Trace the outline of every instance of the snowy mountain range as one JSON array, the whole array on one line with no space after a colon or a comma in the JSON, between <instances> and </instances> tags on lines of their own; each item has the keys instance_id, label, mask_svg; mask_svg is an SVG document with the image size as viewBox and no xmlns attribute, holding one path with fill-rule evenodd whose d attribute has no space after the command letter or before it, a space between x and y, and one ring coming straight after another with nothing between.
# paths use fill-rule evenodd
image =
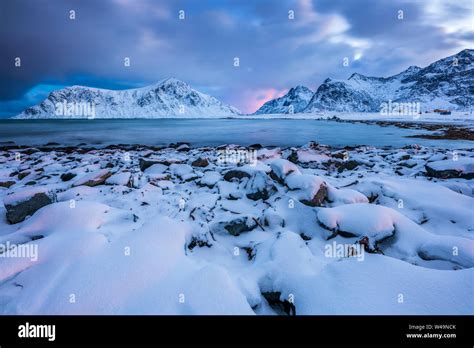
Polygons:
<instances>
[{"instance_id":1,"label":"snowy mountain range","mask_svg":"<svg viewBox=\"0 0 474 348\"><path fill-rule=\"evenodd\" d=\"M42 102L35 106L28 108L14 118L24 119L45 118L133 118L174 117L229 116L241 114L239 110L218 100L213 97L194 90L186 83L177 79L169 78L152 85L142 88L122 90L110 90L79 86L74 86L54 91Z\"/></svg>"},{"instance_id":2,"label":"snowy mountain range","mask_svg":"<svg viewBox=\"0 0 474 348\"><path fill-rule=\"evenodd\" d=\"M307 87L299 86L292 88L283 96L266 102L255 114L275 114L308 113L324 111L357 112L380 112L382 103L419 103L421 112L435 109L468 110L474 106L474 49L465 49L457 54L437 61L424 68L413 66L396 75L388 77L370 77L355 72L346 80L326 79L314 93ZM215 98L197 91L184 82L173 78L169 78L147 87L123 90L110 90L79 86L74 86L54 91L40 104L28 108L14 118L32 119L37 118L134 118L185 117L224 117L241 115L239 110L222 102Z\"/></svg>"},{"instance_id":3,"label":"snowy mountain range","mask_svg":"<svg viewBox=\"0 0 474 348\"><path fill-rule=\"evenodd\" d=\"M307 99L307 90L301 90L301 95L296 95L293 88L286 96L269 101L262 106L255 114L267 114L286 113L293 100L297 101L294 105L295 112L316 112L325 110L347 112L379 112L383 103L394 102L420 103L421 111L439 108L454 110L466 110L474 106L474 49L465 49L457 54L437 61L424 68L413 66L396 75L388 77L370 77L355 73L346 80L334 80L329 78L324 81L309 100L306 106L302 105L302 101Z\"/></svg>"},{"instance_id":4,"label":"snowy mountain range","mask_svg":"<svg viewBox=\"0 0 474 348\"><path fill-rule=\"evenodd\" d=\"M287 94L281 97L271 100L267 102L260 108L254 114L269 114L280 113L285 114L298 113L303 111L306 107L315 93L308 88L300 85L290 89Z\"/></svg>"}]
</instances>

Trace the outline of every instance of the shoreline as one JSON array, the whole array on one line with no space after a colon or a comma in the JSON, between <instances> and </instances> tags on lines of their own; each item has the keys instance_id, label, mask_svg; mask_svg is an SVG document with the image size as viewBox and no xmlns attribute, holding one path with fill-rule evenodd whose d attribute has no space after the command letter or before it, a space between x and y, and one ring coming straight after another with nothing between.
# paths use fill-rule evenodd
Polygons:
<instances>
[{"instance_id":1,"label":"shoreline","mask_svg":"<svg viewBox=\"0 0 474 348\"><path fill-rule=\"evenodd\" d=\"M41 148L26 147L18 151L0 148L0 244L36 246L39 263L23 258L0 258L0 295L10 294L4 314L38 314L25 304L31 301L44 301L45 314L108 314L112 311L155 314L182 313L182 304L177 301L179 293L191 298L194 287L219 293L218 301L190 302L192 313L281 315L304 314L336 314L339 306L322 307L325 302L350 297L354 289L340 286L338 296L333 295L333 282L359 281L358 291L365 295L373 286L372 280L404 284L415 306L404 307L403 313L430 314L469 312L468 299L472 289L466 286L474 268L474 245L471 207L474 201L474 149L450 151L413 145L398 150L361 146L336 149L312 142L300 147L241 147L233 145L193 148L183 142L161 147L117 145L102 149L45 147ZM370 296L372 307L356 302L345 311L351 314L380 314L401 309L397 301L388 302L377 291ZM151 291L140 295L144 307L134 307L137 297L123 290L123 283L108 272L112 268L130 283L139 282ZM72 288L81 300L75 307L63 302L60 297ZM87 295L92 288L103 306L94 306ZM428 297L425 290L435 280L438 290ZM65 267L40 267L48 263L55 264L60 257ZM45 299L36 295L44 293L38 286L48 286L49 296ZM296 301L290 305L284 299L293 293ZM452 301L454 292L467 301ZM156 293L168 294L156 303ZM129 247L132 256L124 256L124 248ZM452 254L453 245L459 250L459 256ZM446 307L437 307L441 298ZM329 294L321 298L313 293ZM85 274L89 282L82 285Z\"/></svg>"}]
</instances>

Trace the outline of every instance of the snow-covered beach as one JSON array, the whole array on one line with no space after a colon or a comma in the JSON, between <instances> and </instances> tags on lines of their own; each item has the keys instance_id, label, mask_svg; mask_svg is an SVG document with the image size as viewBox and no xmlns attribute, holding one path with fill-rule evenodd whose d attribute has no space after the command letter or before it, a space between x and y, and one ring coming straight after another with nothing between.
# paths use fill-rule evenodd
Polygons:
<instances>
[{"instance_id":1,"label":"snow-covered beach","mask_svg":"<svg viewBox=\"0 0 474 348\"><path fill-rule=\"evenodd\" d=\"M472 149L458 150L413 145L400 148L355 147L337 148L310 143L299 147L271 147L226 145L196 147L180 144L159 147L136 145L109 146L100 148L73 146L29 146L3 145L0 151L0 247L0 314L418 314L472 314L474 310L472 301L474 268L474 153Z\"/></svg>"}]
</instances>

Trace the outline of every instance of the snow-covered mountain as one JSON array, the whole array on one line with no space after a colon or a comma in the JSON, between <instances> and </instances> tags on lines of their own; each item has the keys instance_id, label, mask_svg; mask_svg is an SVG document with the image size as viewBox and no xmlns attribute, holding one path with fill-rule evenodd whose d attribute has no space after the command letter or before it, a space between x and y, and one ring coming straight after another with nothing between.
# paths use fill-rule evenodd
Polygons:
<instances>
[{"instance_id":1,"label":"snow-covered mountain","mask_svg":"<svg viewBox=\"0 0 474 348\"><path fill-rule=\"evenodd\" d=\"M125 118L186 117L219 117L236 115L241 114L239 110L218 100L213 97L194 90L184 82L173 78L169 78L147 87L123 90L110 90L79 86L74 86L54 91L40 104L28 108L14 118L24 119L43 118Z\"/></svg>"},{"instance_id":2,"label":"snow-covered mountain","mask_svg":"<svg viewBox=\"0 0 474 348\"><path fill-rule=\"evenodd\" d=\"M300 85L290 89L287 94L281 97L271 100L267 102L254 113L257 114L269 114L282 113L280 114L297 113L302 112L304 108L308 105L308 103L311 99L314 93L308 88Z\"/></svg>"},{"instance_id":3,"label":"snow-covered mountain","mask_svg":"<svg viewBox=\"0 0 474 348\"><path fill-rule=\"evenodd\" d=\"M288 113L289 104L294 106L294 112L305 112L309 113L328 110L343 112L380 112L382 104L393 103L419 103L420 111L437 109L466 110L474 106L474 49L465 49L457 54L437 61L424 68L413 66L396 75L388 77L371 77L356 73L352 74L347 80L326 79L313 94L308 88L300 86L290 89L287 95L266 102L255 114L269 114Z\"/></svg>"},{"instance_id":4,"label":"snow-covered mountain","mask_svg":"<svg viewBox=\"0 0 474 348\"><path fill-rule=\"evenodd\" d=\"M339 111L379 112L382 103L395 102L405 102L410 103L419 102L421 110L432 110L436 108L442 108L454 110L463 110L471 108L474 104L474 49L465 49L457 54L437 61L424 68L413 66L399 74L387 78L369 77L356 73L351 75L348 80L337 80L327 79L317 90L304 111L309 112L326 110Z\"/></svg>"}]
</instances>

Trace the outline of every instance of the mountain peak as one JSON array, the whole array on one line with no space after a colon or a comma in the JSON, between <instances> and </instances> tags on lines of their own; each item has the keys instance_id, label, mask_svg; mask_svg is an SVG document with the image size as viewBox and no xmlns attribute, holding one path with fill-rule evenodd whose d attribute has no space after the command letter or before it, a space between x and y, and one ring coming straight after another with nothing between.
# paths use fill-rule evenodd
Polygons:
<instances>
[{"instance_id":1,"label":"mountain peak","mask_svg":"<svg viewBox=\"0 0 474 348\"><path fill-rule=\"evenodd\" d=\"M291 87L288 91L284 96L268 101L257 110L254 114L269 114L286 113L284 114L301 112L306 106L313 95L313 91L312 91L307 87L302 85L298 85L295 87Z\"/></svg>"},{"instance_id":2,"label":"mountain peak","mask_svg":"<svg viewBox=\"0 0 474 348\"><path fill-rule=\"evenodd\" d=\"M333 81L328 79L318 88L304 112L310 112L324 110L351 112L379 112L381 104L390 100L398 102L419 102L421 110L432 110L438 108L453 110L465 110L471 108L474 104L474 98L471 93L474 88L474 49L465 49L455 55L438 60L424 68L412 66L398 74L386 78L380 77L368 77L358 73L353 73L348 80Z\"/></svg>"},{"instance_id":3,"label":"mountain peak","mask_svg":"<svg viewBox=\"0 0 474 348\"><path fill-rule=\"evenodd\" d=\"M348 80L359 79L365 79L368 77L359 73L353 73L348 79Z\"/></svg>"},{"instance_id":4,"label":"mountain peak","mask_svg":"<svg viewBox=\"0 0 474 348\"><path fill-rule=\"evenodd\" d=\"M467 49L469 48L465 49L461 51L454 55L457 56L472 56L470 57L474 56L474 49Z\"/></svg>"},{"instance_id":5,"label":"mountain peak","mask_svg":"<svg viewBox=\"0 0 474 348\"><path fill-rule=\"evenodd\" d=\"M169 77L169 78L164 79L158 82L158 85L178 85L189 86L188 84L183 81L173 77Z\"/></svg>"},{"instance_id":6,"label":"mountain peak","mask_svg":"<svg viewBox=\"0 0 474 348\"><path fill-rule=\"evenodd\" d=\"M60 103L76 104L87 103L94 106L94 117L101 118L144 118L167 117L217 117L239 115L240 111L229 105L225 104L213 97L192 89L188 84L175 78L168 78L146 87L122 90L116 90L100 89L82 86L73 86L51 92L49 96L40 104L28 108L15 118L86 118L90 115L62 114L56 114L56 106Z\"/></svg>"}]
</instances>

